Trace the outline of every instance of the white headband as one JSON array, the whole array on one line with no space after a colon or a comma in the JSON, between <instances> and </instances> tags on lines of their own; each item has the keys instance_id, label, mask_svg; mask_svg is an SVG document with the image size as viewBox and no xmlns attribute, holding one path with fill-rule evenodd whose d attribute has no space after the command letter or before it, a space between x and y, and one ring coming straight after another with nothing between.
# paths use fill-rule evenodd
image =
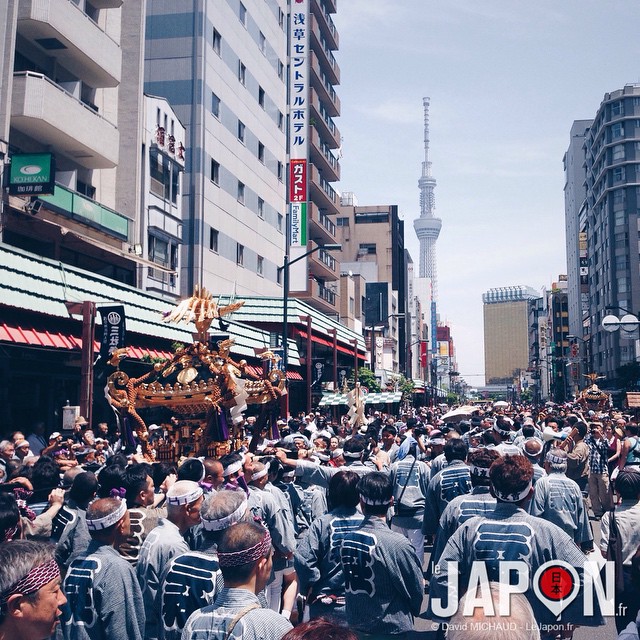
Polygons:
<instances>
[{"instance_id":1,"label":"white headband","mask_svg":"<svg viewBox=\"0 0 640 640\"><path fill-rule=\"evenodd\" d=\"M343 450L343 454L342 454L344 458L355 459L360 459L362 455L362 452L344 452Z\"/></svg>"},{"instance_id":2,"label":"white headband","mask_svg":"<svg viewBox=\"0 0 640 640\"><path fill-rule=\"evenodd\" d=\"M526 498L529 494L531 490L532 486L532 481L529 481L526 487L519 493L501 493L493 486L494 492L497 498L505 502L513 503L517 503L521 501Z\"/></svg>"},{"instance_id":3,"label":"white headband","mask_svg":"<svg viewBox=\"0 0 640 640\"><path fill-rule=\"evenodd\" d=\"M481 467L473 465L469 465L469 467L471 475L473 475L483 477L489 477L489 468Z\"/></svg>"},{"instance_id":4,"label":"white headband","mask_svg":"<svg viewBox=\"0 0 640 640\"><path fill-rule=\"evenodd\" d=\"M567 458L562 458L564 457L557 456L551 453L547 453L545 460L546 461L552 464L567 464Z\"/></svg>"},{"instance_id":5,"label":"white headband","mask_svg":"<svg viewBox=\"0 0 640 640\"><path fill-rule=\"evenodd\" d=\"M196 488L186 494L178 496L167 497L168 504L173 505L182 505L189 504L195 501L200 498L203 494L203 490L199 485Z\"/></svg>"},{"instance_id":6,"label":"white headband","mask_svg":"<svg viewBox=\"0 0 640 640\"><path fill-rule=\"evenodd\" d=\"M208 531L218 531L223 530L240 521L246 513L248 506L247 500L244 500L236 510L227 516L213 520L210 520L202 517L202 524L204 529Z\"/></svg>"},{"instance_id":7,"label":"white headband","mask_svg":"<svg viewBox=\"0 0 640 640\"><path fill-rule=\"evenodd\" d=\"M241 470L243 466L243 462L241 459L240 461L233 463L227 467L223 470L223 477L228 477L228 476Z\"/></svg>"},{"instance_id":8,"label":"white headband","mask_svg":"<svg viewBox=\"0 0 640 640\"><path fill-rule=\"evenodd\" d=\"M511 430L504 430L500 428L497 424L493 424L493 429L503 436L508 436L511 434Z\"/></svg>"},{"instance_id":9,"label":"white headband","mask_svg":"<svg viewBox=\"0 0 640 640\"><path fill-rule=\"evenodd\" d=\"M360 495L360 500L365 504L372 506L382 506L389 505L391 501L391 499L385 500L375 500L368 498L367 498L361 494Z\"/></svg>"},{"instance_id":10,"label":"white headband","mask_svg":"<svg viewBox=\"0 0 640 640\"><path fill-rule=\"evenodd\" d=\"M267 475L269 471L270 466L270 462L268 462L261 471L256 472L251 474L251 480L257 480Z\"/></svg>"},{"instance_id":11,"label":"white headband","mask_svg":"<svg viewBox=\"0 0 640 640\"><path fill-rule=\"evenodd\" d=\"M119 507L113 512L101 518L92 519L86 518L87 528L91 531L96 531L103 530L117 523L125 514L127 510L126 501L120 501Z\"/></svg>"}]
</instances>

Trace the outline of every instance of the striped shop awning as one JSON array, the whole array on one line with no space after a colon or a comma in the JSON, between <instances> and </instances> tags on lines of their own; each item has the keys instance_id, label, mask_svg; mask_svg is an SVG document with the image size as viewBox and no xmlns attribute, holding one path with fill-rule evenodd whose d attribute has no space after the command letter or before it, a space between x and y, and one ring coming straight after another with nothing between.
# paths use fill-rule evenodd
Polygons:
<instances>
[{"instance_id":1,"label":"striped shop awning","mask_svg":"<svg viewBox=\"0 0 640 640\"><path fill-rule=\"evenodd\" d=\"M401 391L395 392L388 392L370 393L364 396L363 399L365 404L388 404L401 401L402 395ZM347 394L335 393L329 393L323 395L323 396L319 403L319 406L336 406L341 405L348 406Z\"/></svg>"}]
</instances>

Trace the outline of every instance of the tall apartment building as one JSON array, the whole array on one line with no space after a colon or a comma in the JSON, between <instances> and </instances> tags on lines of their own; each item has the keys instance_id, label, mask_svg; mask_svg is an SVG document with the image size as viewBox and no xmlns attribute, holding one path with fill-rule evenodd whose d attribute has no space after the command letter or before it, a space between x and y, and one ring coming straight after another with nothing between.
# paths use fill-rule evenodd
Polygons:
<instances>
[{"instance_id":1,"label":"tall apartment building","mask_svg":"<svg viewBox=\"0 0 640 640\"><path fill-rule=\"evenodd\" d=\"M529 368L529 301L541 297L532 287L518 286L509 286L491 289L483 295L485 374L486 384L509 384L523 371Z\"/></svg>"},{"instance_id":2,"label":"tall apartment building","mask_svg":"<svg viewBox=\"0 0 640 640\"><path fill-rule=\"evenodd\" d=\"M560 275L557 282L552 283L551 289L548 293L547 307L548 311L548 333L550 340L548 347L548 359L550 379L550 394L555 402L563 402L569 399L573 392L573 388L576 383L575 366L570 358L569 325L569 319L567 285L567 275Z\"/></svg>"},{"instance_id":3,"label":"tall apartment building","mask_svg":"<svg viewBox=\"0 0 640 640\"><path fill-rule=\"evenodd\" d=\"M287 75L287 0L203 0L195 5L185 0L161 0L148 3L145 57L145 91L152 95L166 97L186 129L186 170L183 193L185 219L183 228L184 258L180 275L182 295L188 294L197 283L214 292L243 295L277 295L282 293L278 272L285 246L285 218Z\"/></svg>"},{"instance_id":4,"label":"tall apartment building","mask_svg":"<svg viewBox=\"0 0 640 640\"><path fill-rule=\"evenodd\" d=\"M334 119L340 115L340 102L334 87L340 83L340 71L334 55L339 45L338 33L331 17L337 10L336 0L297 0L291 3L289 38L289 134L288 253L291 261L299 260L290 270L290 290L292 295L302 299L323 313L337 317L340 312L340 265L335 255L321 248L306 257L301 257L316 246L336 243L336 229L332 218L338 213L339 197L332 185L340 179L340 167L338 159L341 137Z\"/></svg>"},{"instance_id":5,"label":"tall apartment building","mask_svg":"<svg viewBox=\"0 0 640 640\"><path fill-rule=\"evenodd\" d=\"M129 251L140 225L139 193L142 87L134 81L141 76L140 40L145 26L140 3L124 3L120 0L49 0L43 4L32 0L9 0L0 18L0 33L3 37L3 55L0 59L0 129L5 163L11 156L13 167L0 232L4 243L129 284L137 284L136 265L146 263L145 257ZM25 176L17 172L32 172L53 158L48 186L36 190L24 187ZM122 175L124 164L130 180L124 185Z\"/></svg>"},{"instance_id":6,"label":"tall apartment building","mask_svg":"<svg viewBox=\"0 0 640 640\"><path fill-rule=\"evenodd\" d=\"M605 377L608 383L613 383L617 368L636 359L637 331L628 333L624 331L606 332L602 326L603 317L612 313L621 316L629 312L634 314L640 310L640 256L638 249L640 238L638 214L640 207L640 85L627 85L621 89L605 94L585 138L586 188L585 227L588 262L588 289L590 329L589 338L594 371Z\"/></svg>"},{"instance_id":7,"label":"tall apartment building","mask_svg":"<svg viewBox=\"0 0 640 640\"><path fill-rule=\"evenodd\" d=\"M342 269L362 275L366 283L365 325L371 341L372 327L377 327L374 346L376 353L374 357L376 369L386 369L396 372L405 372L407 355L406 324L408 320L407 289L407 255L404 248L404 222L399 218L397 205L358 206L352 193L344 193L337 222L338 240L342 246L340 257Z\"/></svg>"}]
</instances>

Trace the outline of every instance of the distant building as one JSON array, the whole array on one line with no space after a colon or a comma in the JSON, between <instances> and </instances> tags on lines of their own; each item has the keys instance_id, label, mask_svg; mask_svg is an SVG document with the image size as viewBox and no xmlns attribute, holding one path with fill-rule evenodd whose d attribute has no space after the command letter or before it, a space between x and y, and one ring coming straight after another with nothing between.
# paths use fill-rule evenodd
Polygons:
<instances>
[{"instance_id":1,"label":"distant building","mask_svg":"<svg viewBox=\"0 0 640 640\"><path fill-rule=\"evenodd\" d=\"M486 383L490 385L497 384L509 384L523 371L529 367L529 330L528 326L529 308L529 301L540 297L539 293L530 287L520 286L510 286L491 289L483 295L485 374Z\"/></svg>"}]
</instances>

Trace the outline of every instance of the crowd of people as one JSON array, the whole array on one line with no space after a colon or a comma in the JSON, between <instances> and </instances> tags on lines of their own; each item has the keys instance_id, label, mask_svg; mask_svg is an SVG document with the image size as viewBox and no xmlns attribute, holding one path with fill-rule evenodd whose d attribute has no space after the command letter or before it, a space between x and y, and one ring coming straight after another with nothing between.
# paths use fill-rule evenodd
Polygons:
<instances>
[{"instance_id":1,"label":"crowd of people","mask_svg":"<svg viewBox=\"0 0 640 640\"><path fill-rule=\"evenodd\" d=\"M350 425L348 419L312 412L267 428L247 417L239 449L223 448L218 457L187 456L172 462L123 447L117 431L104 422L94 428L79 417L71 433L46 433L45 424L7 434L0 444L0 639L144 640L312 639L381 640L409 638L419 615L432 621L443 638L568 638L577 626L599 626L611 615L622 640L638 639L640 600L640 428L632 416L619 411L584 411L578 406L492 408L490 402L457 419L445 420L441 408L424 408L394 415L372 411L365 424ZM605 597L581 597L594 580ZM609 566L616 585L594 576L593 566L605 576Z\"/></svg>"}]
</instances>

